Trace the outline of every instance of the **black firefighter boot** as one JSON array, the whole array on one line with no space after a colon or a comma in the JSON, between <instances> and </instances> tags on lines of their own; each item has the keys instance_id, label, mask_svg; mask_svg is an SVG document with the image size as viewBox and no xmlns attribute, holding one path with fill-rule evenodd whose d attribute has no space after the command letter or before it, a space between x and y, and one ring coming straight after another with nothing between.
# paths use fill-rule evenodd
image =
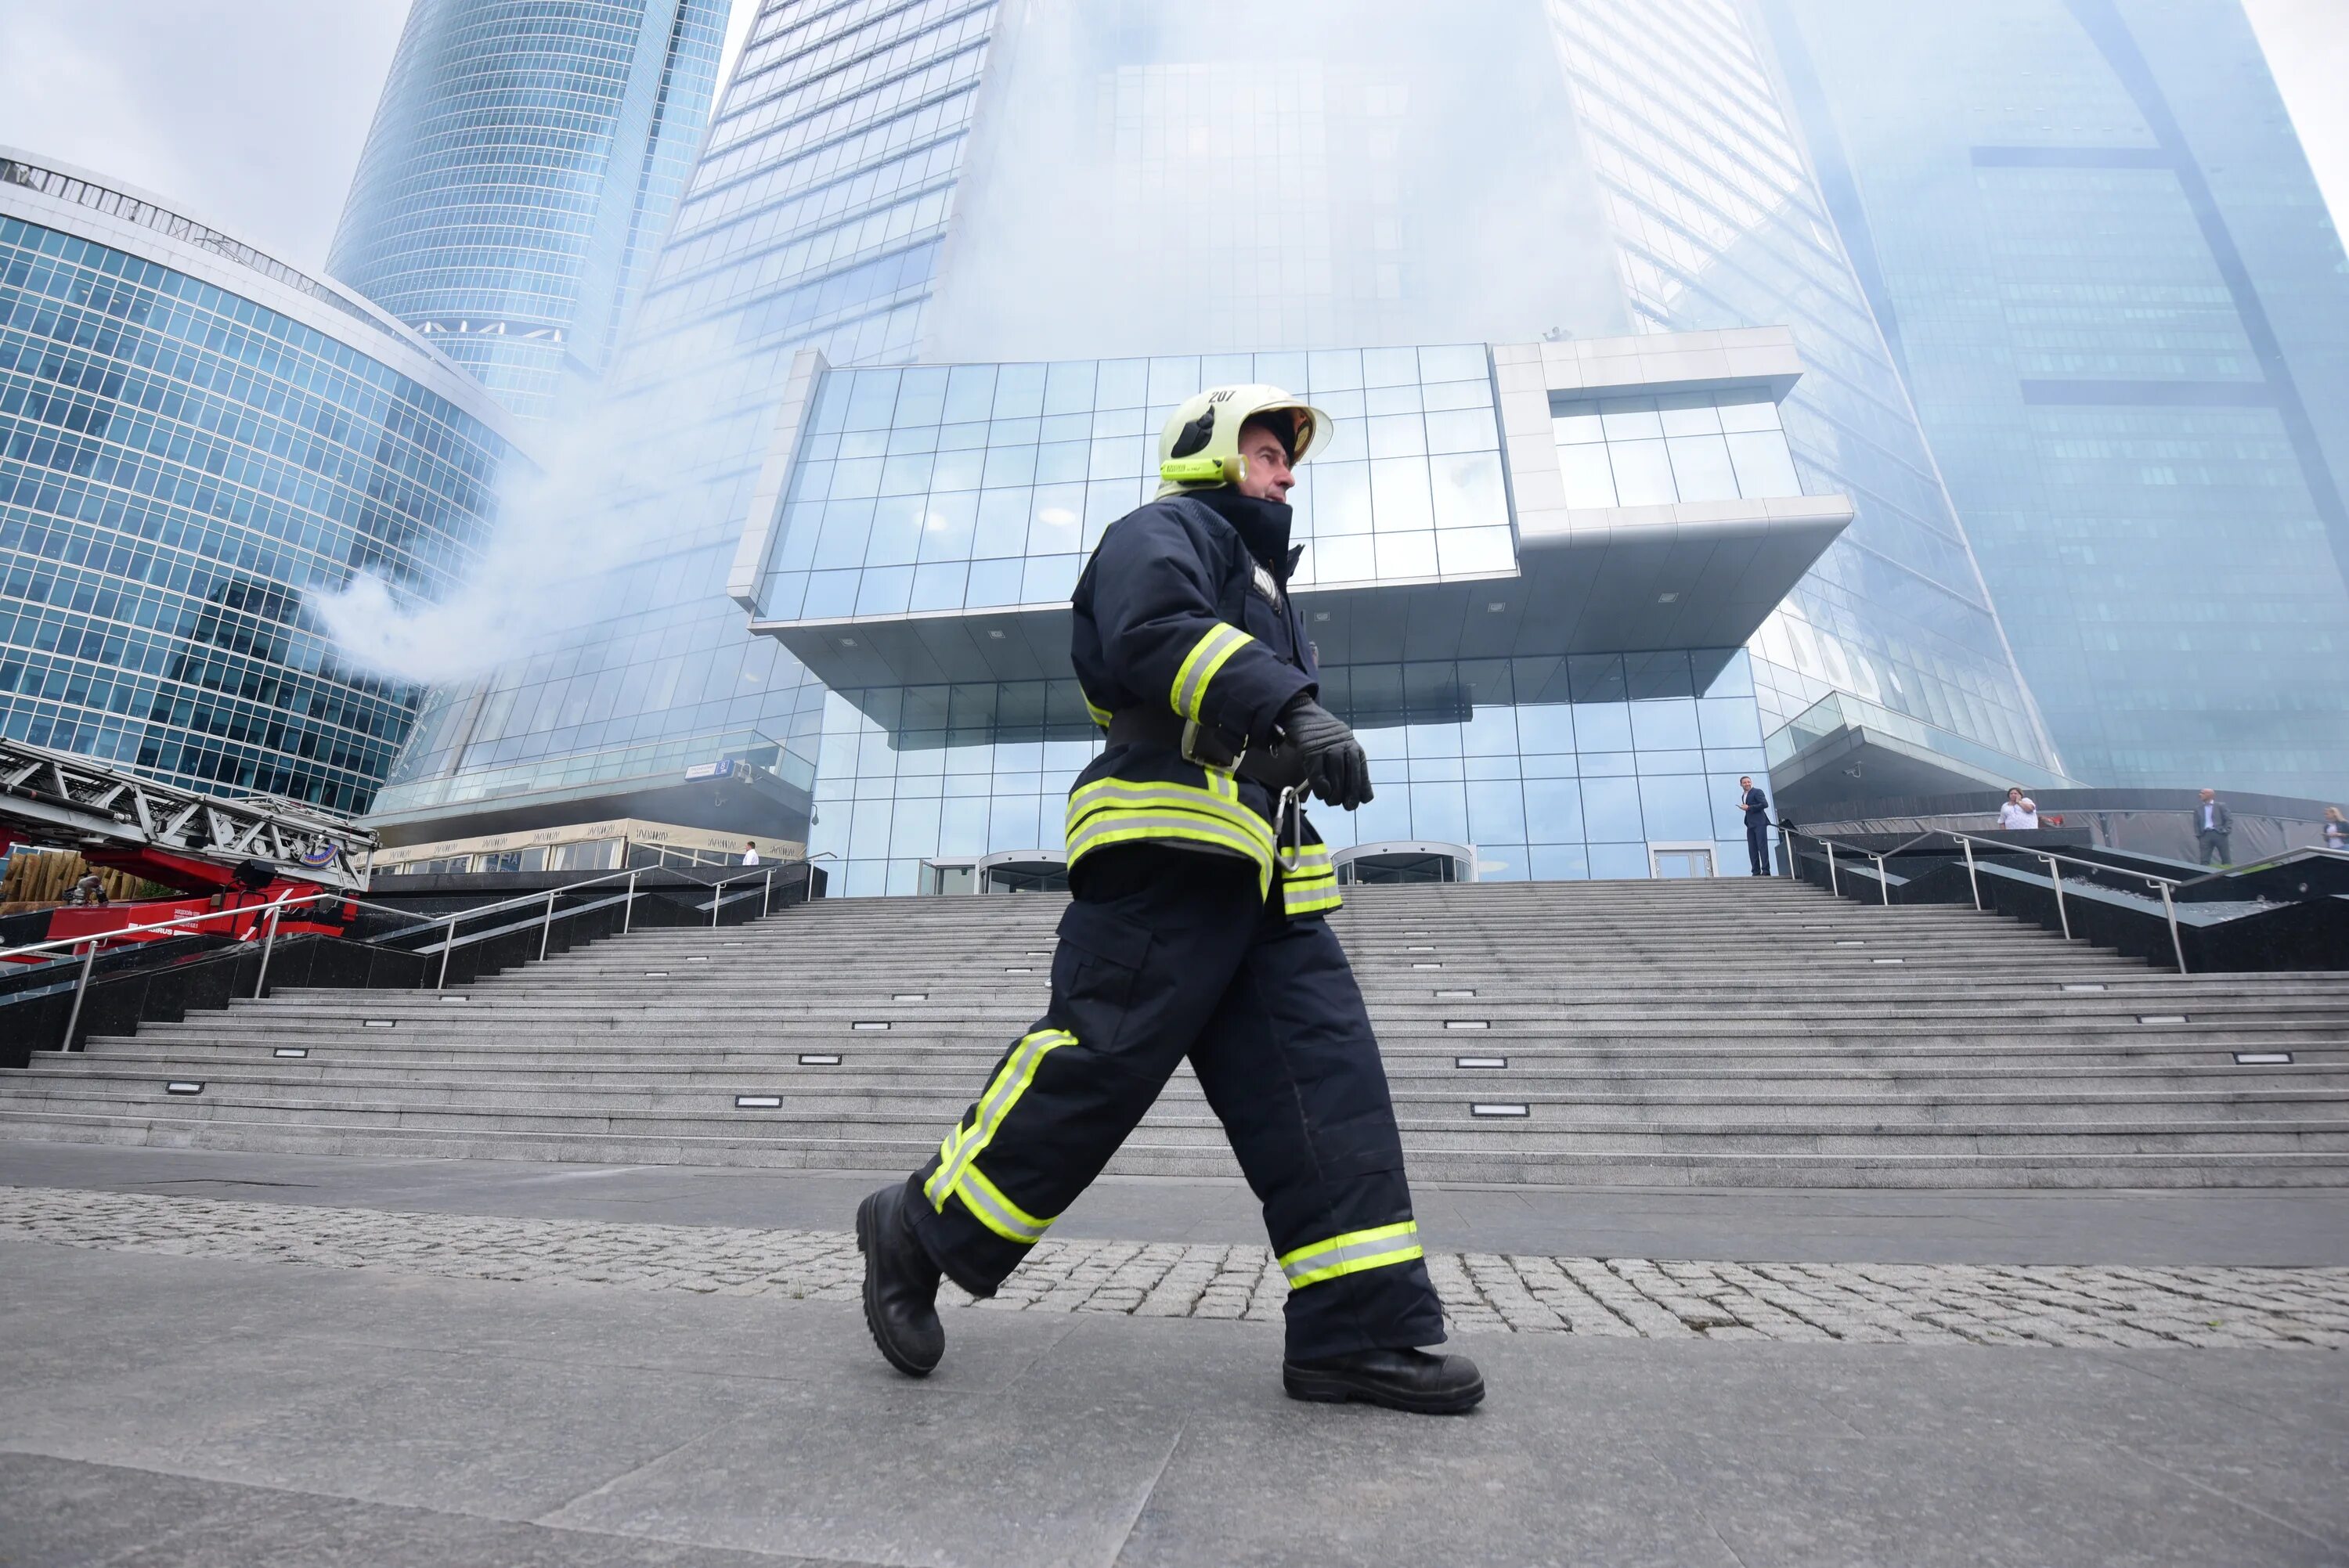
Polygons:
<instances>
[{"instance_id":1,"label":"black firefighter boot","mask_svg":"<svg viewBox=\"0 0 2349 1568\"><path fill-rule=\"evenodd\" d=\"M941 1274L916 1234L907 1210L906 1188L901 1184L882 1189L863 1201L857 1212L856 1235L864 1261L863 1297L866 1325L882 1354L898 1371L916 1377L927 1376L942 1359L946 1337L934 1304Z\"/></svg>"},{"instance_id":2,"label":"black firefighter boot","mask_svg":"<svg viewBox=\"0 0 2349 1568\"><path fill-rule=\"evenodd\" d=\"M1305 1401L1339 1403L1358 1401L1413 1413L1462 1414L1480 1403L1485 1394L1484 1379L1474 1363L1464 1356L1435 1354L1413 1348L1376 1348L1330 1358L1283 1362L1284 1388L1290 1398Z\"/></svg>"}]
</instances>

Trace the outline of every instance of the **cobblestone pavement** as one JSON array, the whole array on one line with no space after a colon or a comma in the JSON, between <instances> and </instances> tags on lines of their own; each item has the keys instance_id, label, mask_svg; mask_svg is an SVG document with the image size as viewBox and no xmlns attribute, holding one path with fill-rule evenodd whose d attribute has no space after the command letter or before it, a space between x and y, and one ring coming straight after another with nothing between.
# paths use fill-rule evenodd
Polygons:
<instances>
[{"instance_id":1,"label":"cobblestone pavement","mask_svg":"<svg viewBox=\"0 0 2349 1568\"><path fill-rule=\"evenodd\" d=\"M1426 1261L1456 1332L1574 1333L1622 1337L2090 1346L2218 1346L2349 1348L2349 1268L2171 1267L1749 1264L1432 1252ZM416 1213L29 1187L0 1187L0 1237L68 1246L473 1278L843 1301L857 1299L862 1267L852 1233ZM982 1309L1277 1321L1288 1287L1267 1248L1238 1245L1047 1240L991 1301L974 1302L949 1283L941 1300Z\"/></svg>"}]
</instances>

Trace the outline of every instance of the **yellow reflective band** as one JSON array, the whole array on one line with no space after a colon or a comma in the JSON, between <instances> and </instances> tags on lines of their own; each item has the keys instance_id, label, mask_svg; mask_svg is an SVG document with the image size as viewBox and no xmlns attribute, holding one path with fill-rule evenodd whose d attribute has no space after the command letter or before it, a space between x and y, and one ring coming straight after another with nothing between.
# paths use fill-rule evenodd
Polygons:
<instances>
[{"instance_id":1,"label":"yellow reflective band","mask_svg":"<svg viewBox=\"0 0 2349 1568\"><path fill-rule=\"evenodd\" d=\"M1053 1220L1034 1218L1013 1202L973 1165L966 1167L954 1191L968 1211L991 1231L1009 1241L1030 1245L1041 1239Z\"/></svg>"},{"instance_id":2,"label":"yellow reflective band","mask_svg":"<svg viewBox=\"0 0 2349 1568\"><path fill-rule=\"evenodd\" d=\"M1295 1250L1280 1257L1279 1262L1292 1289L1345 1274L1423 1258L1414 1222L1408 1222L1343 1234Z\"/></svg>"},{"instance_id":3,"label":"yellow reflective band","mask_svg":"<svg viewBox=\"0 0 2349 1568\"><path fill-rule=\"evenodd\" d=\"M1111 712L1094 703L1088 694L1084 693L1081 686L1080 693L1089 715L1096 726L1105 730L1109 727L1112 716Z\"/></svg>"},{"instance_id":4,"label":"yellow reflective band","mask_svg":"<svg viewBox=\"0 0 2349 1568\"><path fill-rule=\"evenodd\" d=\"M947 1196L954 1191L962 1172L992 1139L1010 1109L1030 1084L1045 1055L1057 1047L1075 1043L1075 1037L1063 1030L1049 1029L1031 1032L1017 1044L980 1099L971 1125L952 1130L941 1144L939 1167L923 1188L935 1209L942 1211Z\"/></svg>"},{"instance_id":5,"label":"yellow reflective band","mask_svg":"<svg viewBox=\"0 0 2349 1568\"><path fill-rule=\"evenodd\" d=\"M1144 841L1195 842L1226 850L1253 864L1257 871L1260 897L1269 895L1273 873L1273 857L1259 846L1230 831L1215 820L1187 813L1154 814L1117 812L1098 813L1079 834L1071 835L1067 845L1067 863L1072 867L1087 853L1120 843Z\"/></svg>"},{"instance_id":6,"label":"yellow reflective band","mask_svg":"<svg viewBox=\"0 0 2349 1568\"><path fill-rule=\"evenodd\" d=\"M1254 640L1248 634L1226 623L1218 622L1198 639L1178 669L1171 693L1171 705L1176 713L1194 721L1201 719L1204 696L1215 674L1240 646Z\"/></svg>"},{"instance_id":7,"label":"yellow reflective band","mask_svg":"<svg viewBox=\"0 0 2349 1568\"><path fill-rule=\"evenodd\" d=\"M1098 780L1075 791L1070 799L1065 820L1066 833L1072 838L1090 818L1106 811L1133 810L1195 812L1224 823L1259 844L1268 855L1276 847L1272 827L1238 800L1237 786L1210 773L1210 788L1204 789L1175 783L1133 782L1113 779Z\"/></svg>"},{"instance_id":8,"label":"yellow reflective band","mask_svg":"<svg viewBox=\"0 0 2349 1568\"><path fill-rule=\"evenodd\" d=\"M1342 899L1333 882L1322 882L1308 885L1299 884L1292 881L1285 883L1283 892L1283 908L1286 914L1293 916L1324 912L1342 906Z\"/></svg>"}]
</instances>

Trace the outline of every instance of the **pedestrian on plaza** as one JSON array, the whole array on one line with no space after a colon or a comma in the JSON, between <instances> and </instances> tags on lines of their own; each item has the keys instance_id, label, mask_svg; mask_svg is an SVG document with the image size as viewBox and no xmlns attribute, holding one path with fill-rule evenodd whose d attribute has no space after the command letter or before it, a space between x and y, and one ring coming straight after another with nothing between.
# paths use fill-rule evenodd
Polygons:
<instances>
[{"instance_id":1,"label":"pedestrian on plaza","mask_svg":"<svg viewBox=\"0 0 2349 1568\"><path fill-rule=\"evenodd\" d=\"M1764 793L1755 787L1751 776L1742 776L1739 781L1740 790L1739 808L1743 811L1752 875L1758 876L1770 875L1768 842L1768 802Z\"/></svg>"},{"instance_id":2,"label":"pedestrian on plaza","mask_svg":"<svg viewBox=\"0 0 2349 1568\"><path fill-rule=\"evenodd\" d=\"M2002 830L2032 830L2039 828L2035 802L2027 799L2020 787L2012 787L2008 792L2007 799L2000 809L1998 827Z\"/></svg>"},{"instance_id":3,"label":"pedestrian on plaza","mask_svg":"<svg viewBox=\"0 0 2349 1568\"><path fill-rule=\"evenodd\" d=\"M754 841L747 841L745 851L740 864L747 867L756 866L761 863L758 849Z\"/></svg>"},{"instance_id":4,"label":"pedestrian on plaza","mask_svg":"<svg viewBox=\"0 0 2349 1568\"><path fill-rule=\"evenodd\" d=\"M2334 851L2349 851L2349 820L2344 820L2342 809L2337 806L2329 806L2325 808L2323 826L2323 847Z\"/></svg>"},{"instance_id":5,"label":"pedestrian on plaza","mask_svg":"<svg viewBox=\"0 0 2349 1568\"><path fill-rule=\"evenodd\" d=\"M1373 799L1367 755L1347 725L1318 704L1318 660L1287 585L1303 551L1290 545L1292 471L1331 431L1328 416L1271 386L1217 387L1181 404L1161 431L1159 495L1108 527L1071 595L1073 672L1107 748L1079 777L1068 806L1065 843L1072 902L1061 920L1047 1013L1007 1051L984 1090L920 1171L865 1199L856 1214L867 1324L885 1357L902 1373L926 1377L946 1348L935 1297L942 1274L978 1297L990 1296L1119 1149L1186 1056L1254 1190L1287 1284L1284 1388L1293 1399L1361 1402L1429 1414L1464 1412L1483 1398L1484 1379L1468 1357L1424 1351L1446 1335L1413 1213L1398 1126L1373 1031L1344 951L1324 917L1341 902L1328 850L1302 810L1304 794L1349 811Z\"/></svg>"},{"instance_id":6,"label":"pedestrian on plaza","mask_svg":"<svg viewBox=\"0 0 2349 1568\"><path fill-rule=\"evenodd\" d=\"M2225 803L2218 799L2214 789L2205 788L2199 791L2199 803L2194 811L2194 826L2202 865L2230 865L2229 838L2231 831L2231 814Z\"/></svg>"}]
</instances>

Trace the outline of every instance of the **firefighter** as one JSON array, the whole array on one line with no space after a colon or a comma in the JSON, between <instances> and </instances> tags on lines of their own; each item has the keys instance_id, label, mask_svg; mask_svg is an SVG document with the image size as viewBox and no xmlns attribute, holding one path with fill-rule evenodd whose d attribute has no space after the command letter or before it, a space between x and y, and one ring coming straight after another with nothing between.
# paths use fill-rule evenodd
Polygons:
<instances>
[{"instance_id":1,"label":"firefighter","mask_svg":"<svg viewBox=\"0 0 2349 1568\"><path fill-rule=\"evenodd\" d=\"M1445 1333L1413 1222L1397 1125L1371 1024L1341 947L1323 917L1340 902L1328 851L1302 813L1303 794L1350 811L1373 798L1366 755L1348 727L1319 704L1316 655L1286 586L1302 551L1289 544L1291 473L1330 433L1328 417L1273 386L1215 387L1182 404L1161 432L1159 495L1108 528L1073 593L1072 665L1106 748L1080 776L1068 802L1065 842L1072 902L1060 923L1047 1013L1004 1054L984 1089L921 1170L865 1199L856 1215L867 1323L883 1354L901 1373L926 1376L945 1351L934 1295L942 1274L978 1297L989 1296L1111 1159L1186 1055L1248 1178L1288 1284L1284 1387L1292 1398L1444 1414L1469 1409L1484 1397L1483 1378L1467 1357L1427 1352Z\"/></svg>"}]
</instances>

